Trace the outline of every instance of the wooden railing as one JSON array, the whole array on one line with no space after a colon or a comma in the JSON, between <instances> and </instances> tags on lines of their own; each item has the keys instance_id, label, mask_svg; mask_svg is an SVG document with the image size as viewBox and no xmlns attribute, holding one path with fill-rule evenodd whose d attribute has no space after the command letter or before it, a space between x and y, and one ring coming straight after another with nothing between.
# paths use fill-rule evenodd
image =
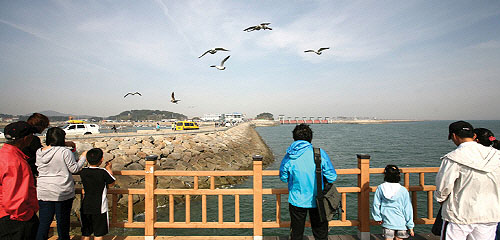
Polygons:
<instances>
[{"instance_id":1,"label":"wooden railing","mask_svg":"<svg viewBox=\"0 0 500 240\"><path fill-rule=\"evenodd\" d=\"M253 237L247 236L246 239L262 239L263 233L263 228L286 228L290 227L290 221L282 221L281 204L282 195L287 195L289 191L285 188L263 188L263 176L279 176L279 170L262 170L262 156L253 156L253 170L243 171L186 171L156 170L156 158L148 158L145 165L145 170L137 170L115 171L114 176L145 176L144 188L131 189L112 188L107 192L111 196L110 227L123 228L143 228L146 239L156 239L156 229L167 228L240 228L253 229ZM376 190L377 186L370 186L370 174L383 174L384 168L370 168L370 155L357 155L358 168L352 169L337 169L338 180L344 175L357 175L358 182L356 186L337 186L342 198L342 206L344 210L339 220L330 221L328 226L357 226L361 239L369 239L370 225L376 225L376 221L370 220L370 193ZM418 168L401 168L403 175L403 185L410 191L414 212L414 223L419 224L430 224L434 223L433 210L433 193L435 185L425 185L425 173L436 173L439 168L435 167L422 167ZM242 188L216 189L215 177L236 176L253 177L253 188ZM193 177L192 188L186 189L160 189L156 187L157 177L165 176L176 177ZM242 195L253 195L253 221L241 221L240 214L240 199ZM275 219L270 221L263 221L263 195L275 195ZM133 210L133 195L144 195L144 222L134 221ZM168 196L168 208L169 214L168 221L159 221L157 217L157 197L162 195ZM179 222L174 220L174 196L185 196L185 221ZM207 196L218 196L218 221L207 221ZM234 196L234 221L225 221L223 217L223 196ZM125 221L118 221L117 216L118 195L128 195L127 217ZM201 196L201 221L191 221L191 196ZM427 192L427 214L423 217L419 217L417 210L417 192ZM354 209L347 209L347 193L357 195L357 203L358 207L357 216L353 219L347 219L348 213ZM419 185L410 185L410 174L419 174ZM208 188L200 188L199 177L208 178L210 183ZM82 189L78 188L76 192L81 195ZM183 235L182 239L190 239ZM310 222L305 224L310 227ZM51 225L55 226L55 222Z\"/></svg>"}]
</instances>

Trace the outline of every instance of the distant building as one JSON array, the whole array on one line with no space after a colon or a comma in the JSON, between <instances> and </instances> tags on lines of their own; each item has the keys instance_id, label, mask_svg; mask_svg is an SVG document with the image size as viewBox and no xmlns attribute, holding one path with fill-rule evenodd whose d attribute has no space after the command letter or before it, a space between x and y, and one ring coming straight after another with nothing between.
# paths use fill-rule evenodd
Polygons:
<instances>
[{"instance_id":1,"label":"distant building","mask_svg":"<svg viewBox=\"0 0 500 240\"><path fill-rule=\"evenodd\" d=\"M178 120L174 118L169 118L171 119L162 119L161 122L175 122Z\"/></svg>"},{"instance_id":2,"label":"distant building","mask_svg":"<svg viewBox=\"0 0 500 240\"><path fill-rule=\"evenodd\" d=\"M224 114L224 121L233 122L243 122L244 118L244 115L242 113L238 113L234 112L235 113L230 113Z\"/></svg>"},{"instance_id":3,"label":"distant building","mask_svg":"<svg viewBox=\"0 0 500 240\"><path fill-rule=\"evenodd\" d=\"M224 120L223 119L223 115L221 114L204 114L204 116L200 119L203 121L212 121L216 122Z\"/></svg>"}]
</instances>

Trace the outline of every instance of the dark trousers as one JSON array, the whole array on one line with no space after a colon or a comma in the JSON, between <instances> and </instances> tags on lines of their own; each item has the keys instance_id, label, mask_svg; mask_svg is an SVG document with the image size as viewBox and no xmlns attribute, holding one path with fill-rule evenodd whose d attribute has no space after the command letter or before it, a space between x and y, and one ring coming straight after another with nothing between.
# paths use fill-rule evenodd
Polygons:
<instances>
[{"instance_id":1,"label":"dark trousers","mask_svg":"<svg viewBox=\"0 0 500 240\"><path fill-rule=\"evenodd\" d=\"M324 240L328 239L328 221L321 222L320 220L319 213L317 208L303 208L294 206L289 203L289 209L291 220L291 229L290 236L291 240L302 240L303 238L304 231L307 212L309 212L309 216L311 224L313 235L316 240Z\"/></svg>"},{"instance_id":2,"label":"dark trousers","mask_svg":"<svg viewBox=\"0 0 500 240\"><path fill-rule=\"evenodd\" d=\"M5 240L31 240L35 238L39 224L39 219L35 213L32 218L28 221L24 221L10 220L10 216L6 216L0 219L0 239Z\"/></svg>"},{"instance_id":3,"label":"dark trousers","mask_svg":"<svg viewBox=\"0 0 500 240\"><path fill-rule=\"evenodd\" d=\"M70 238L69 234L70 224L70 215L72 207L73 198L68 200L62 201L43 201L39 200L39 211L40 223L36 237L36 240L44 240L48 239L48 234L50 227L50 225L53 220L55 213L56 217L58 237L59 240L69 240Z\"/></svg>"}]
</instances>

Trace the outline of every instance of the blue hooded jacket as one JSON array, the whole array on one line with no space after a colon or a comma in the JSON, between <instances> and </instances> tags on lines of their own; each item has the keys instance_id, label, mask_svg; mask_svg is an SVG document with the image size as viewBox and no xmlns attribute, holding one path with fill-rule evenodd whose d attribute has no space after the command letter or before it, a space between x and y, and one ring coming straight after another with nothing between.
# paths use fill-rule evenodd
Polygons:
<instances>
[{"instance_id":1,"label":"blue hooded jacket","mask_svg":"<svg viewBox=\"0 0 500 240\"><path fill-rule=\"evenodd\" d=\"M304 208L316 208L316 204L315 200L317 189L315 170L315 166L313 148L312 144L304 140L300 140L292 143L287 150L280 167L280 180L288 183L289 197L288 202L294 206ZM327 180L330 183L334 182L338 176L328 156L325 151L321 149L321 158L322 156L321 166L323 175Z\"/></svg>"},{"instance_id":2,"label":"blue hooded jacket","mask_svg":"<svg viewBox=\"0 0 500 240\"><path fill-rule=\"evenodd\" d=\"M383 184L379 185L374 196L372 212L372 216L375 221L383 221L382 227L394 230L405 230L414 228L413 215L413 210L408 191L398 183L394 183L384 182Z\"/></svg>"}]
</instances>

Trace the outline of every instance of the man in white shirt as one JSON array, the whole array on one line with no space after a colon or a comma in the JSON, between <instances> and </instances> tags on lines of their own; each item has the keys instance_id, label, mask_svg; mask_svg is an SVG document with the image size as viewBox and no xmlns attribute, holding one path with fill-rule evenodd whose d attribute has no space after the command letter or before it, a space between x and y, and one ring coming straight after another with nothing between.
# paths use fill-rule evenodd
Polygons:
<instances>
[{"instance_id":1,"label":"man in white shirt","mask_svg":"<svg viewBox=\"0 0 500 240\"><path fill-rule=\"evenodd\" d=\"M472 125L464 121L458 121L449 125L449 134L448 139L452 140L458 147L453 151L443 156L439 172L436 176L436 185L435 198L442 206L443 229L441 239L465 240L470 239L495 239L496 224L500 221L500 151L490 147L486 147L474 141L475 134Z\"/></svg>"}]
</instances>

